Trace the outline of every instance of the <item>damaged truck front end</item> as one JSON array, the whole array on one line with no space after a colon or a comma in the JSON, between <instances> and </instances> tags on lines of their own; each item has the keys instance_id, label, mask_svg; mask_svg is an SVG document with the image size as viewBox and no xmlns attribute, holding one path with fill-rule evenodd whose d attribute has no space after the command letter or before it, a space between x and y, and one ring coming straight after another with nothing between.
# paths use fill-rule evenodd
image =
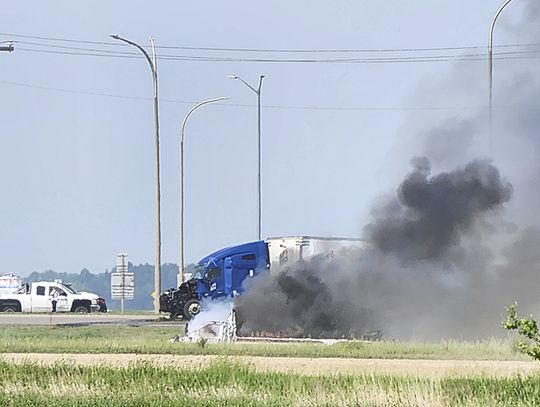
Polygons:
<instances>
[{"instance_id":1,"label":"damaged truck front end","mask_svg":"<svg viewBox=\"0 0 540 407\"><path fill-rule=\"evenodd\" d=\"M186 319L191 319L200 312L200 306L197 291L197 279L192 279L183 283L177 288L171 288L163 292L160 296L160 312L169 313L171 319L176 319L179 317Z\"/></svg>"}]
</instances>

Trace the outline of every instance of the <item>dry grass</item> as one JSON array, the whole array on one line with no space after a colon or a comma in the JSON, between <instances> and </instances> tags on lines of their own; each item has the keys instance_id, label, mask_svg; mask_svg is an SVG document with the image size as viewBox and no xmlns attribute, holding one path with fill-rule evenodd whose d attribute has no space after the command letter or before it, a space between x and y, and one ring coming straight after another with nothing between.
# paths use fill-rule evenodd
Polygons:
<instances>
[{"instance_id":1,"label":"dry grass","mask_svg":"<svg viewBox=\"0 0 540 407\"><path fill-rule=\"evenodd\" d=\"M237 362L246 363L261 372L274 372L297 373L305 375L339 374L378 374L393 376L411 376L423 378L462 377L509 377L520 375L540 374L540 364L532 361L475 361L453 360L408 360L341 358L298 358L278 357L232 356L227 359ZM126 367L134 363L150 363L156 366L170 366L178 368L205 368L223 358L216 355L159 355L137 354L44 354L40 353L22 354L9 354L3 355L0 359L12 363L23 363L27 362L50 366L60 362L72 365Z\"/></svg>"},{"instance_id":2,"label":"dry grass","mask_svg":"<svg viewBox=\"0 0 540 407\"><path fill-rule=\"evenodd\" d=\"M28 363L16 365L0 362L0 405L13 406L110 406L136 405L141 406L192 406L215 405L260 406L501 406L540 405L540 376L516 376L511 378L471 377L422 378L413 376L397 376L373 374L308 376L292 373L259 372L246 365L221 360L200 369L178 368L140 363L124 367L99 366L81 367L59 363L49 366Z\"/></svg>"}]
</instances>

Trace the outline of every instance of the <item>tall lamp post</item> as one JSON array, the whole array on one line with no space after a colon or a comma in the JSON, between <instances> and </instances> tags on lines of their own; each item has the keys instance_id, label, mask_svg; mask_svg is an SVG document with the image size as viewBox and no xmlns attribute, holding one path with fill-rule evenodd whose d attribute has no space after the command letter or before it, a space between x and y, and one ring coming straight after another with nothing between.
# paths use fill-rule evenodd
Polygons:
<instances>
[{"instance_id":1,"label":"tall lamp post","mask_svg":"<svg viewBox=\"0 0 540 407\"><path fill-rule=\"evenodd\" d=\"M495 15L493 19L490 27L488 49L489 71L489 126L490 141L491 139L493 123L492 105L493 93L493 38L494 34L495 24L499 16L504 9L512 0L506 0L502 6L498 10Z\"/></svg>"},{"instance_id":2,"label":"tall lamp post","mask_svg":"<svg viewBox=\"0 0 540 407\"><path fill-rule=\"evenodd\" d=\"M155 314L159 314L159 297L161 289L161 226L160 193L160 168L159 145L159 131L158 108L158 94L157 71L157 61L154 40L153 36L149 38L152 50L152 59L145 50L145 49L136 43L116 35L110 35L114 39L122 41L139 49L144 55L151 68L153 83L154 118L155 172L156 187L155 204L155 247L154 304L154 310Z\"/></svg>"},{"instance_id":3,"label":"tall lamp post","mask_svg":"<svg viewBox=\"0 0 540 407\"><path fill-rule=\"evenodd\" d=\"M184 118L181 126L180 143L180 198L179 202L180 208L180 228L179 251L179 261L177 282L179 287L184 281L184 136L186 123L193 112L204 105L229 99L229 97L220 97L203 101L197 104L191 108Z\"/></svg>"},{"instance_id":4,"label":"tall lamp post","mask_svg":"<svg viewBox=\"0 0 540 407\"><path fill-rule=\"evenodd\" d=\"M257 239L261 241L261 92L262 82L265 75L260 75L259 78L258 86L256 89L240 77L236 75L230 75L229 77L230 79L239 80L250 89L257 95L258 129L258 162L257 195L258 216L257 219Z\"/></svg>"}]
</instances>

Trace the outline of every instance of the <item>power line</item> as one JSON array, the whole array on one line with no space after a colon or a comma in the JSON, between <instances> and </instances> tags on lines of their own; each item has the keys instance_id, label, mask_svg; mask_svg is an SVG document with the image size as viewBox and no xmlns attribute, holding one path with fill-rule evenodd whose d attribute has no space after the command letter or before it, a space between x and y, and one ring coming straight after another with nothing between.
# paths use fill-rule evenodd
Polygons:
<instances>
[{"instance_id":1,"label":"power line","mask_svg":"<svg viewBox=\"0 0 540 407\"><path fill-rule=\"evenodd\" d=\"M80 43L99 45L107 45L124 46L126 45L109 42L102 42L82 40L73 39L59 38L50 37L34 36L18 34L8 33L0 33L0 35L8 36L15 38L22 38L35 39L53 41Z\"/></svg>"},{"instance_id":2,"label":"power line","mask_svg":"<svg viewBox=\"0 0 540 407\"><path fill-rule=\"evenodd\" d=\"M487 59L487 53L452 54L445 53L432 55L387 56L367 58L363 57L331 58L264 58L198 55L161 54L157 57L161 60L172 61L223 62L261 63L317 63L350 64L397 63L424 62L469 61L478 61ZM30 41L18 40L19 44L34 46L31 48L20 47L20 51L52 54L119 58L141 58L142 56L138 53L92 47L92 48L68 45L62 45ZM540 53L539 49L527 50L513 50L509 47L535 46L540 44L520 44L516 45L501 45L508 50L495 53L495 59L522 59L527 56ZM60 41L71 44L114 45L119 45L115 43L100 42L61 38L41 37L21 35L14 36L36 39L40 41ZM375 51L386 52L410 51L423 52L438 50L468 50L481 48L482 47L466 47L413 48L371 50L363 50L371 52ZM169 49L198 49L195 47L161 47ZM340 52L345 50L317 50L321 51L333 51ZM308 52L313 50L295 50L303 52ZM232 50L232 48L224 48L219 50ZM280 50L269 50L275 52ZM358 52L362 50L353 50Z\"/></svg>"},{"instance_id":3,"label":"power line","mask_svg":"<svg viewBox=\"0 0 540 407\"><path fill-rule=\"evenodd\" d=\"M163 49L196 50L198 51L243 52L276 53L363 53L376 52L380 53L389 52L419 52L442 51L452 51L478 49L486 49L487 46L458 46L436 47L386 48L343 49L286 49L264 48L244 48L222 47L205 47L183 46L156 46L156 48ZM0 35L8 36L14 38L24 38L38 40L74 43L125 47L125 45L120 43L97 41L82 40L70 38L65 38L36 36L8 33L0 33ZM530 43L526 44L509 44L495 45L494 48L525 47L531 47L540 46L540 43Z\"/></svg>"},{"instance_id":4,"label":"power line","mask_svg":"<svg viewBox=\"0 0 540 407\"><path fill-rule=\"evenodd\" d=\"M409 57L367 58L314 59L279 59L257 58L240 58L218 57L175 55L164 55L158 56L158 59L166 61L218 62L272 63L320 63L343 64L363 64L386 63L408 63L431 62L441 62L454 61L458 62L471 61L482 61L487 60L487 54L466 54L464 55L441 55ZM136 54L127 52L122 53L100 50L91 50L83 49L79 52L74 50L64 51L58 51L42 49L19 47L18 51L63 55L87 56L98 57L121 58L128 58L133 59L142 57ZM494 55L494 59L503 60L534 59L539 58L534 54L539 54L540 50L522 51L502 52Z\"/></svg>"},{"instance_id":5,"label":"power line","mask_svg":"<svg viewBox=\"0 0 540 407\"><path fill-rule=\"evenodd\" d=\"M59 49L73 50L82 51L95 52L112 54L129 55L140 55L139 53L129 52L124 52L107 50L91 48L87 48L68 46L59 45L51 44L44 44L37 42L17 41L18 44L31 45Z\"/></svg>"},{"instance_id":6,"label":"power line","mask_svg":"<svg viewBox=\"0 0 540 407\"><path fill-rule=\"evenodd\" d=\"M460 110L476 110L483 109L483 106L442 107L392 107L346 106L306 106L284 105L262 105L266 109L293 110L333 111L437 111ZM143 97L97 92L93 92L44 86L8 81L0 81L0 84L14 86L73 94L114 98L130 100L135 100L146 101L153 99L149 97ZM253 104L219 103L215 106L254 108L257 106ZM186 104L193 105L197 101L192 101L172 99L160 99L161 102Z\"/></svg>"},{"instance_id":7,"label":"power line","mask_svg":"<svg viewBox=\"0 0 540 407\"><path fill-rule=\"evenodd\" d=\"M86 95L93 96L110 97L115 98L137 100L152 100L152 98L141 97L133 96L128 96L106 93L84 91L68 89L43 86L23 83L18 82L4 81L0 81L0 84L22 87L27 88L59 92L66 93ZM193 103L186 101L175 101L178 103Z\"/></svg>"},{"instance_id":8,"label":"power line","mask_svg":"<svg viewBox=\"0 0 540 407\"><path fill-rule=\"evenodd\" d=\"M144 58L144 56L135 55L135 54L126 53L120 54L116 53L112 54L108 53L99 53L77 52L61 51L57 51L38 49L26 48L22 47L17 49L19 51L23 51L30 52L51 54L64 55L87 56L101 57L120 58L126 58L135 59Z\"/></svg>"},{"instance_id":9,"label":"power line","mask_svg":"<svg viewBox=\"0 0 540 407\"><path fill-rule=\"evenodd\" d=\"M360 53L366 53L377 52L379 53L390 52L394 53L399 52L418 52L441 51L461 50L480 49L485 49L487 46L466 46L444 47L420 48L376 48L354 49L287 49L241 48L211 47L170 46L161 46L162 49L177 49L186 50L209 51L245 52L274 53ZM517 47L521 47L538 46L539 44L510 44L506 45L501 45L493 46L498 48Z\"/></svg>"}]
</instances>

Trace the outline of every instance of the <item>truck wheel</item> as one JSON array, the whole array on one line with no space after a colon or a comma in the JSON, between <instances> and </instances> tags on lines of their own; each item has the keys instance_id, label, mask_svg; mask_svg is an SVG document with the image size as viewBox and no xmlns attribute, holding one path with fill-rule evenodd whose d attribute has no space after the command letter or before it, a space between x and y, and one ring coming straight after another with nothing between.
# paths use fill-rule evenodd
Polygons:
<instances>
[{"instance_id":1,"label":"truck wheel","mask_svg":"<svg viewBox=\"0 0 540 407\"><path fill-rule=\"evenodd\" d=\"M87 306L81 305L80 305L75 308L74 313L88 313L90 312Z\"/></svg>"},{"instance_id":2,"label":"truck wheel","mask_svg":"<svg viewBox=\"0 0 540 407\"><path fill-rule=\"evenodd\" d=\"M189 320L196 316L200 312L201 308L199 303L198 300L194 299L190 299L190 300L186 302L183 308L183 313L186 319Z\"/></svg>"},{"instance_id":3,"label":"truck wheel","mask_svg":"<svg viewBox=\"0 0 540 407\"><path fill-rule=\"evenodd\" d=\"M2 312L9 313L13 313L18 312L18 308L16 305L8 304L9 305L4 305L2 308Z\"/></svg>"}]
</instances>

